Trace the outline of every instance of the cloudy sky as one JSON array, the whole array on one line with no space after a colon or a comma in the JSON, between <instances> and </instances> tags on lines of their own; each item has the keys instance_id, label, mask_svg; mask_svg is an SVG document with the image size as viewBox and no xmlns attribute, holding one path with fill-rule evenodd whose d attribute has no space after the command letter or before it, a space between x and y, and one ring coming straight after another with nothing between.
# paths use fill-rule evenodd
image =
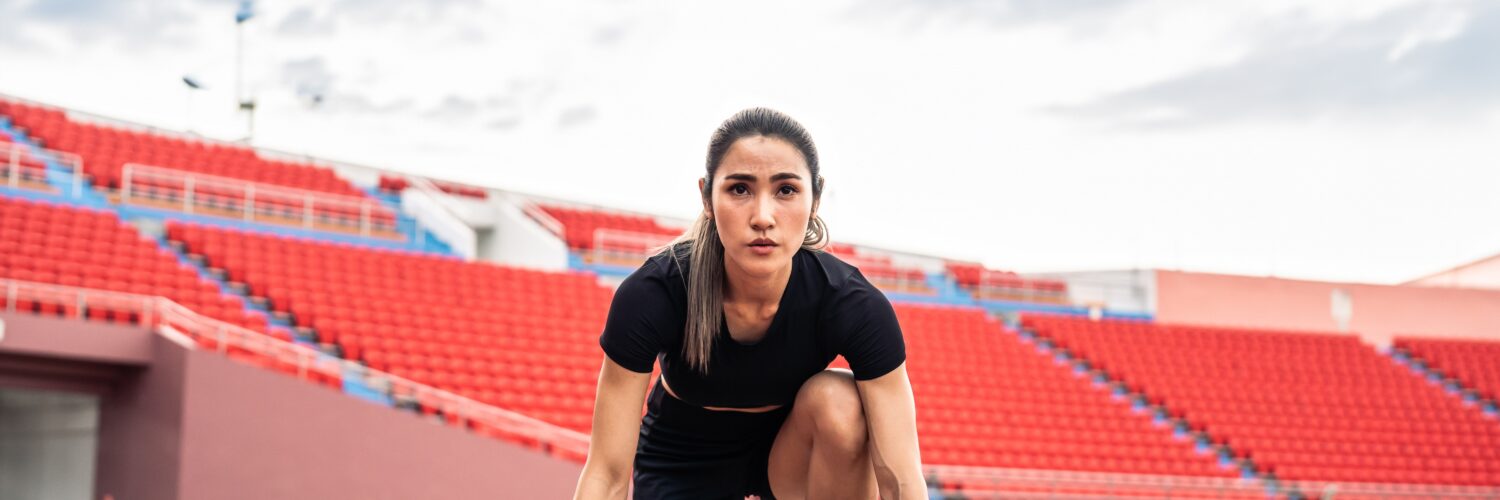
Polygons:
<instances>
[{"instance_id":1,"label":"cloudy sky","mask_svg":"<svg viewBox=\"0 0 1500 500\"><path fill-rule=\"evenodd\" d=\"M695 215L695 187L708 137L716 123L744 106L767 105L787 111L808 126L819 144L828 185L823 211L836 239L985 262L992 267L1024 271L1161 268L1393 284L1500 251L1500 2L1428 1L875 0L864 2L811 2L262 0L245 28L246 89L259 101L255 144L398 170L681 217ZM0 92L228 140L245 135L233 111L235 43L233 0L0 0ZM209 87L191 97L179 79L189 74Z\"/></svg>"}]
</instances>

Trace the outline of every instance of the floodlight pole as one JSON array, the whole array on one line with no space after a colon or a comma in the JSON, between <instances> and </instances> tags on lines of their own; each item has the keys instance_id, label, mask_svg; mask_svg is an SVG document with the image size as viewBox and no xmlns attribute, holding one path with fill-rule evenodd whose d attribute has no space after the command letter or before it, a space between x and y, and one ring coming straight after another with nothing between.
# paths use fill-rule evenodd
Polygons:
<instances>
[{"instance_id":1,"label":"floodlight pole","mask_svg":"<svg viewBox=\"0 0 1500 500\"><path fill-rule=\"evenodd\" d=\"M244 69L243 44L243 22L236 22L236 34L237 38L236 45L236 73L235 98L237 103L243 102L243 73Z\"/></svg>"},{"instance_id":2,"label":"floodlight pole","mask_svg":"<svg viewBox=\"0 0 1500 500\"><path fill-rule=\"evenodd\" d=\"M254 130L254 118L255 102L251 99L247 99L244 94L244 23L248 18L236 20L236 80L235 97L239 110L246 113L246 120L247 132L244 140L247 144L253 140Z\"/></svg>"}]
</instances>

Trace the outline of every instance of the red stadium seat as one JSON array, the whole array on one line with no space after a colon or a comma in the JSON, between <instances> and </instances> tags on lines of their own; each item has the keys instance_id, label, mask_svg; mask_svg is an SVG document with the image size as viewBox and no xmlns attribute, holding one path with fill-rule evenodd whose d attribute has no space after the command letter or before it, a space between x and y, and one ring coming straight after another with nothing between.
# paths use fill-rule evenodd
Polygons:
<instances>
[{"instance_id":1,"label":"red stadium seat","mask_svg":"<svg viewBox=\"0 0 1500 500\"><path fill-rule=\"evenodd\" d=\"M1432 483L1500 487L1500 461L1492 452L1500 447L1500 426L1376 352L1353 336L1283 331L1268 331L1164 325L1138 321L1094 321L1073 317L1037 315L1023 317L1023 326L1130 384L1210 436L1285 480Z\"/></svg>"},{"instance_id":2,"label":"red stadium seat","mask_svg":"<svg viewBox=\"0 0 1500 500\"><path fill-rule=\"evenodd\" d=\"M17 199L0 196L0 277L96 289L164 296L200 313L228 322L267 333L265 317L246 311L239 298L219 293L215 285L199 277L194 270L178 262L174 256L143 236L112 213ZM137 308L91 302L86 318L110 321L139 321ZM38 303L29 308L44 314L75 314L77 304L56 304ZM146 283L162 283L157 287Z\"/></svg>"}]
</instances>

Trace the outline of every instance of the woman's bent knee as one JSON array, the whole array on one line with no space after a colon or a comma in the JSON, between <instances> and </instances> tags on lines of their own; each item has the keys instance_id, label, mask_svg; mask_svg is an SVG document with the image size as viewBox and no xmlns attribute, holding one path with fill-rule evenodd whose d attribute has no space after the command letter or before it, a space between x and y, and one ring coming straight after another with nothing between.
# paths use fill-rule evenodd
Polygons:
<instances>
[{"instance_id":1,"label":"woman's bent knee","mask_svg":"<svg viewBox=\"0 0 1500 500\"><path fill-rule=\"evenodd\" d=\"M863 454L867 438L867 431L862 402L852 374L843 370L826 370L806 380L799 391L794 408L807 411L815 429L815 440L824 446L852 454Z\"/></svg>"}]
</instances>

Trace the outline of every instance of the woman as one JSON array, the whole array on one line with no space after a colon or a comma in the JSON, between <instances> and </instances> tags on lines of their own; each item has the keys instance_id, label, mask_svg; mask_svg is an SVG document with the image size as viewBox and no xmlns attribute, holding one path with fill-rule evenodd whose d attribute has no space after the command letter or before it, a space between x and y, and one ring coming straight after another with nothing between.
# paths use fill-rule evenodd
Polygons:
<instances>
[{"instance_id":1,"label":"woman","mask_svg":"<svg viewBox=\"0 0 1500 500\"><path fill-rule=\"evenodd\" d=\"M723 123L710 140L706 176L698 181L704 211L691 230L656 254L622 282L615 294L600 341L605 356L598 383L590 449L576 492L575 499L624 499L632 478L636 500L742 498L748 495L785 499L874 498L927 498L920 466L913 399L905 368L904 340L889 302L857 269L817 249L826 243L826 228L816 213L823 189L816 150L809 134L788 115L757 107L740 112ZM645 417L640 416L654 361L660 358L663 374L652 387ZM825 369L837 355L844 355L853 371Z\"/></svg>"}]
</instances>

